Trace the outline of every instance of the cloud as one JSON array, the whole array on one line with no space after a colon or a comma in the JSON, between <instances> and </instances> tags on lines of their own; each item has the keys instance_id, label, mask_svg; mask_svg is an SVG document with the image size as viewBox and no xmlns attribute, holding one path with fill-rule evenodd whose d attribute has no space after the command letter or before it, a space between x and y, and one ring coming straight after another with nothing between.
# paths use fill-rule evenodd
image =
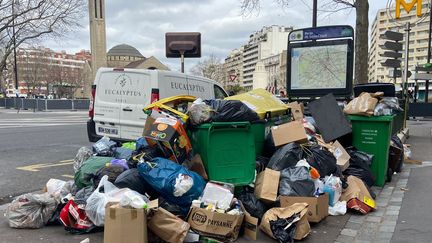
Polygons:
<instances>
[{"instance_id":1,"label":"cloud","mask_svg":"<svg viewBox=\"0 0 432 243\"><path fill-rule=\"evenodd\" d=\"M232 49L238 48L247 42L249 36L252 32L260 30L263 26L276 25L292 26L296 28L302 28L310 26L312 13L309 2L305 0L293 0L287 8L283 9L273 1L261 0L261 8L259 12L255 12L246 17L240 15L240 2L236 0L161 0L151 1L129 0L105 0L105 10L107 33L107 49L119 44L124 43L134 46L145 56L155 56L174 70L178 70L180 66L178 59L169 59L165 57L165 33L179 31L197 31L202 33L202 52L204 57L213 54L223 60ZM66 50L71 53L84 49L90 49L88 17L81 19L82 28L57 41L47 40L42 44L55 50ZM318 25L346 24L355 25L355 11L340 11L329 16L323 13L319 13ZM370 1L370 22L374 19L377 9L385 7L387 1ZM186 59L186 67L190 68L201 59Z\"/></svg>"}]
</instances>

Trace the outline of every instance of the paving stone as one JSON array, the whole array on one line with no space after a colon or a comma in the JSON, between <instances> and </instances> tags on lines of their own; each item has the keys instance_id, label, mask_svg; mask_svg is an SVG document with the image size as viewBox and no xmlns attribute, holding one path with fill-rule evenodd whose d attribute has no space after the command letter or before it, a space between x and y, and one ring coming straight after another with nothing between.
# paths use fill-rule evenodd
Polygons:
<instances>
[{"instance_id":1,"label":"paving stone","mask_svg":"<svg viewBox=\"0 0 432 243\"><path fill-rule=\"evenodd\" d=\"M397 221L398 217L399 216L391 215L387 215L383 216L383 218L384 220L382 221Z\"/></svg>"},{"instance_id":2,"label":"paving stone","mask_svg":"<svg viewBox=\"0 0 432 243\"><path fill-rule=\"evenodd\" d=\"M397 222L397 221L388 220L384 220L381 224L383 226L396 226Z\"/></svg>"},{"instance_id":3,"label":"paving stone","mask_svg":"<svg viewBox=\"0 0 432 243\"><path fill-rule=\"evenodd\" d=\"M345 243L353 243L355 238L353 237L348 236L344 235L339 235L337 239L335 240L336 242Z\"/></svg>"},{"instance_id":4,"label":"paving stone","mask_svg":"<svg viewBox=\"0 0 432 243\"><path fill-rule=\"evenodd\" d=\"M399 215L399 210L387 210L385 214L388 215Z\"/></svg>"},{"instance_id":5,"label":"paving stone","mask_svg":"<svg viewBox=\"0 0 432 243\"><path fill-rule=\"evenodd\" d=\"M401 206L402 204L402 202L398 202L392 201L388 203L388 206Z\"/></svg>"},{"instance_id":6,"label":"paving stone","mask_svg":"<svg viewBox=\"0 0 432 243\"><path fill-rule=\"evenodd\" d=\"M393 233L385 232L379 232L377 235L377 239L382 240L391 240L393 235Z\"/></svg>"},{"instance_id":7,"label":"paving stone","mask_svg":"<svg viewBox=\"0 0 432 243\"><path fill-rule=\"evenodd\" d=\"M389 206L388 205L387 210L400 210L401 207L399 206Z\"/></svg>"},{"instance_id":8,"label":"paving stone","mask_svg":"<svg viewBox=\"0 0 432 243\"><path fill-rule=\"evenodd\" d=\"M388 206L389 202L384 202L380 201L382 202L376 202L376 205L379 207L384 207Z\"/></svg>"},{"instance_id":9,"label":"paving stone","mask_svg":"<svg viewBox=\"0 0 432 243\"><path fill-rule=\"evenodd\" d=\"M343 229L340 234L343 235L347 236L354 237L357 235L357 230L351 229Z\"/></svg>"},{"instance_id":10,"label":"paving stone","mask_svg":"<svg viewBox=\"0 0 432 243\"><path fill-rule=\"evenodd\" d=\"M380 223L382 218L378 216L368 216L366 219L366 221L371 222Z\"/></svg>"},{"instance_id":11,"label":"paving stone","mask_svg":"<svg viewBox=\"0 0 432 243\"><path fill-rule=\"evenodd\" d=\"M363 223L365 221L366 217L367 216L353 215L349 218L348 222L359 223Z\"/></svg>"},{"instance_id":12,"label":"paving stone","mask_svg":"<svg viewBox=\"0 0 432 243\"><path fill-rule=\"evenodd\" d=\"M405 192L401 190L399 191L394 191L392 195L394 196L399 195L401 195L403 197Z\"/></svg>"},{"instance_id":13,"label":"paving stone","mask_svg":"<svg viewBox=\"0 0 432 243\"><path fill-rule=\"evenodd\" d=\"M368 215L373 216L383 216L386 209L385 208L384 206L383 208L381 208L378 210L373 211L368 214Z\"/></svg>"},{"instance_id":14,"label":"paving stone","mask_svg":"<svg viewBox=\"0 0 432 243\"><path fill-rule=\"evenodd\" d=\"M395 226L382 226L379 228L379 232L386 232L393 233L395 229Z\"/></svg>"},{"instance_id":15,"label":"paving stone","mask_svg":"<svg viewBox=\"0 0 432 243\"><path fill-rule=\"evenodd\" d=\"M383 239L375 241L375 243L390 243L391 241L391 239L387 240L381 240Z\"/></svg>"},{"instance_id":16,"label":"paving stone","mask_svg":"<svg viewBox=\"0 0 432 243\"><path fill-rule=\"evenodd\" d=\"M390 202L402 202L403 198L399 197L392 197L390 200Z\"/></svg>"},{"instance_id":17,"label":"paving stone","mask_svg":"<svg viewBox=\"0 0 432 243\"><path fill-rule=\"evenodd\" d=\"M355 240L355 243L371 243L371 241L365 240Z\"/></svg>"},{"instance_id":18,"label":"paving stone","mask_svg":"<svg viewBox=\"0 0 432 243\"><path fill-rule=\"evenodd\" d=\"M359 223L355 222L352 222L348 221L345 226L344 228L347 229L359 230L362 226L362 223L363 221Z\"/></svg>"}]
</instances>

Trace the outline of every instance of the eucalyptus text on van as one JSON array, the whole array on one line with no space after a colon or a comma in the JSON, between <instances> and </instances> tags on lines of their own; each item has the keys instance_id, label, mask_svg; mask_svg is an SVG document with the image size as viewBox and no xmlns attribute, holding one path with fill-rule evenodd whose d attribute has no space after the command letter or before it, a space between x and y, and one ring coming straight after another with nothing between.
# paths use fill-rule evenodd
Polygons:
<instances>
[{"instance_id":1,"label":"eucalyptus text on van","mask_svg":"<svg viewBox=\"0 0 432 243\"><path fill-rule=\"evenodd\" d=\"M205 92L205 88L202 86L194 84L181 83L177 82L171 82L171 88L173 89L182 90L186 90L194 92Z\"/></svg>"},{"instance_id":2,"label":"eucalyptus text on van","mask_svg":"<svg viewBox=\"0 0 432 243\"><path fill-rule=\"evenodd\" d=\"M118 95L135 96L142 96L141 92L140 91L128 90L121 90L109 89L105 89L105 94L110 95Z\"/></svg>"}]
</instances>

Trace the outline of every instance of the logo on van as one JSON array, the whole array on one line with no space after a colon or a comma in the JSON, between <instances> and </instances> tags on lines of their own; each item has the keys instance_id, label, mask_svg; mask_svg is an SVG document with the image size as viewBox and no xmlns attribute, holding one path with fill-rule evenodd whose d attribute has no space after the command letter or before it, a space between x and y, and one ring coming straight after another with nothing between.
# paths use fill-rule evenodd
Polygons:
<instances>
[{"instance_id":1,"label":"logo on van","mask_svg":"<svg viewBox=\"0 0 432 243\"><path fill-rule=\"evenodd\" d=\"M195 84L191 84L180 82L171 82L171 87L172 89L181 90L185 90L193 92L199 92L204 93L206 88L200 85Z\"/></svg>"},{"instance_id":2,"label":"logo on van","mask_svg":"<svg viewBox=\"0 0 432 243\"><path fill-rule=\"evenodd\" d=\"M118 84L122 87L123 87L127 84L132 85L132 80L129 76L125 74L123 74L119 75L116 79L116 83L115 81L116 86Z\"/></svg>"}]
</instances>

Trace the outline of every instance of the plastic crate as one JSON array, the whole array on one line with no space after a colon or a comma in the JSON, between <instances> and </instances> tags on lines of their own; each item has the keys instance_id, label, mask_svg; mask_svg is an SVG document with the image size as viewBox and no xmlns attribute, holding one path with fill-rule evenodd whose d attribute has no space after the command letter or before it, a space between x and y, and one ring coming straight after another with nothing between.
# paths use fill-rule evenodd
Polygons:
<instances>
[{"instance_id":1,"label":"plastic crate","mask_svg":"<svg viewBox=\"0 0 432 243\"><path fill-rule=\"evenodd\" d=\"M198 127L191 129L191 139L194 152L200 154L210 180L212 180L230 183L236 186L240 186L249 184L253 181L255 174L255 159L256 155L255 148L254 135L251 130L251 124L248 122L215 122L211 123L203 124Z\"/></svg>"}]
</instances>

